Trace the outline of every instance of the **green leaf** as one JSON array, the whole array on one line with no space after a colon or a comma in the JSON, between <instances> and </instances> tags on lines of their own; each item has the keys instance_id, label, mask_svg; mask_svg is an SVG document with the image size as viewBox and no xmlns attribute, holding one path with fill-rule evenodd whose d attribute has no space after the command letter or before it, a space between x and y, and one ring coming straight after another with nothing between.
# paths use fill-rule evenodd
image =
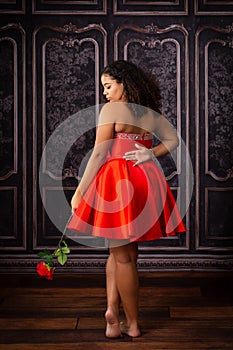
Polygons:
<instances>
[{"instance_id":1,"label":"green leaf","mask_svg":"<svg viewBox=\"0 0 233 350\"><path fill-rule=\"evenodd\" d=\"M46 263L51 266L52 264L53 266L53 259L52 255L48 255L46 258Z\"/></svg>"},{"instance_id":2,"label":"green leaf","mask_svg":"<svg viewBox=\"0 0 233 350\"><path fill-rule=\"evenodd\" d=\"M57 257L59 258L57 258L60 265L64 265L66 263L67 259L67 255L61 252L61 254Z\"/></svg>"},{"instance_id":3,"label":"green leaf","mask_svg":"<svg viewBox=\"0 0 233 350\"><path fill-rule=\"evenodd\" d=\"M62 250L62 253L69 254L70 253L70 249L68 247L64 247L60 250Z\"/></svg>"},{"instance_id":4,"label":"green leaf","mask_svg":"<svg viewBox=\"0 0 233 350\"><path fill-rule=\"evenodd\" d=\"M59 248L57 248L54 253L54 255L58 257L61 253L61 249Z\"/></svg>"},{"instance_id":5,"label":"green leaf","mask_svg":"<svg viewBox=\"0 0 233 350\"><path fill-rule=\"evenodd\" d=\"M44 258L49 255L51 255L51 252L47 249L43 250L43 251L38 253L38 255L40 258Z\"/></svg>"}]
</instances>

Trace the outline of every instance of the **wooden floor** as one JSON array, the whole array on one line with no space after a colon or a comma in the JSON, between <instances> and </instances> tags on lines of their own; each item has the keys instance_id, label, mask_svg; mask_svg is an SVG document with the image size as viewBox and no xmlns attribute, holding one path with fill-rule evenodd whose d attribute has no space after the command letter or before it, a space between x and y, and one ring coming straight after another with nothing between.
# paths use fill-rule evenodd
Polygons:
<instances>
[{"instance_id":1,"label":"wooden floor","mask_svg":"<svg viewBox=\"0 0 233 350\"><path fill-rule=\"evenodd\" d=\"M53 281L42 280L36 275L0 275L1 280L0 329L0 350L30 350L34 349L59 350L125 350L132 349L136 350L173 349L181 350L186 349L198 350L207 349L233 349L233 272L212 273L182 272L180 273L140 273L140 321L142 332L142 337L134 339L125 335L121 339L113 340L106 339L104 334L105 322L103 317L106 305L105 292L105 277L101 274L69 274L65 275L57 274Z\"/></svg>"}]
</instances>

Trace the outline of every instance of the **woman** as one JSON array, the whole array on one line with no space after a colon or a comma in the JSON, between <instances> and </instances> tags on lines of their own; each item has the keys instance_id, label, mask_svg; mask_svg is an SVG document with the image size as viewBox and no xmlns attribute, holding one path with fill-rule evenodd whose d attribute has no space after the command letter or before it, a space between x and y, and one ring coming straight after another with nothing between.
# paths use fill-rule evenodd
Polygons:
<instances>
[{"instance_id":1,"label":"woman","mask_svg":"<svg viewBox=\"0 0 233 350\"><path fill-rule=\"evenodd\" d=\"M138 322L138 277L137 268L138 242L157 239L161 237L175 235L185 230L173 196L163 174L152 159L165 155L178 146L178 140L175 130L160 112L161 102L160 93L156 79L137 66L127 61L115 61L104 69L101 76L101 81L104 89L103 93L107 102L101 110L96 135L95 145L81 181L75 192L71 202L73 216L68 228L77 232L105 238L109 241L109 255L106 266L107 308L105 315L106 321L106 336L110 338L116 338L121 336L122 332L119 321L119 311L121 302L128 322L125 331L129 336L138 337L141 333ZM152 142L153 135L157 136L161 142L152 148Z\"/></svg>"}]
</instances>

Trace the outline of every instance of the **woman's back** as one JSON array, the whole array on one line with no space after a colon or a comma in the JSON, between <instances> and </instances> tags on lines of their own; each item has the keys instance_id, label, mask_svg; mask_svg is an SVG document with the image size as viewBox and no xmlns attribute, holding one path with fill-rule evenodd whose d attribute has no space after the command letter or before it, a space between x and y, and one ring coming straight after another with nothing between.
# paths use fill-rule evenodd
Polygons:
<instances>
[{"instance_id":1,"label":"woman's back","mask_svg":"<svg viewBox=\"0 0 233 350\"><path fill-rule=\"evenodd\" d=\"M105 123L110 122L114 123L115 128L114 132L120 132L138 134L142 135L149 132L154 134L160 127L160 122L164 117L148 108L134 104L122 102L115 102L111 103L108 103L103 107L102 112L102 119L101 123ZM137 115L140 113L140 116Z\"/></svg>"}]
</instances>

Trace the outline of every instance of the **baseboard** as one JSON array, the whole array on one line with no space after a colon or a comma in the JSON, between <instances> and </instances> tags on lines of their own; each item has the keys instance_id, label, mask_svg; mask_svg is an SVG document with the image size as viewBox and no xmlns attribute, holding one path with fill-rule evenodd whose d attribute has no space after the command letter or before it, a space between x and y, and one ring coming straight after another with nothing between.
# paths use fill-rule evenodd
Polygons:
<instances>
[{"instance_id":1,"label":"baseboard","mask_svg":"<svg viewBox=\"0 0 233 350\"><path fill-rule=\"evenodd\" d=\"M156 256L139 256L138 263L138 270L143 272L172 271L233 271L233 256L210 256L212 255L204 256L176 256L158 255ZM56 265L57 272L79 272L83 273L87 272L101 272L105 269L106 257L101 256L78 257L72 256L68 260L65 266ZM35 271L36 265L40 260L38 257L20 256L9 256L0 258L0 273L26 273Z\"/></svg>"}]
</instances>

